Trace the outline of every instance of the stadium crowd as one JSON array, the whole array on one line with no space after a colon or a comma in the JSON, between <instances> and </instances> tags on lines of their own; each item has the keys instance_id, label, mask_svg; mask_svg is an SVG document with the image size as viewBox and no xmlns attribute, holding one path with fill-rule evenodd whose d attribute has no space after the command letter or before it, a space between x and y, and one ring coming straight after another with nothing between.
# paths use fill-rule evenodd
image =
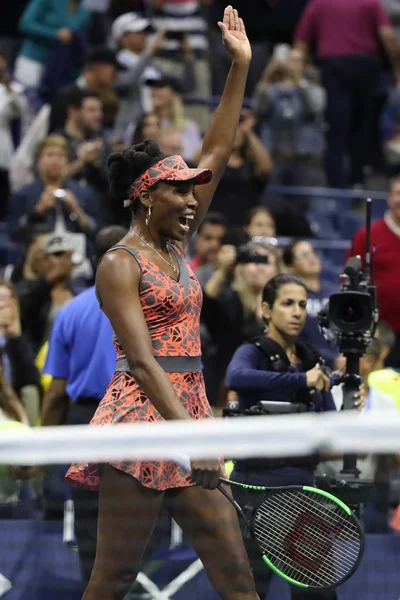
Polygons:
<instances>
[{"instance_id":1,"label":"stadium crowd","mask_svg":"<svg viewBox=\"0 0 400 600\"><path fill-rule=\"evenodd\" d=\"M11 419L33 426L89 422L111 376L115 358L110 325L98 307L93 288L97 261L106 250L120 240L130 223L130 214L113 198L108 186L106 165L109 154L150 138L156 140L165 155L181 154L190 167L198 164L203 138L230 66L216 26L226 4L223 0L15 0L0 5L0 254L2 273L0 284L0 421ZM244 20L253 53L243 109L232 152L209 213L200 226L190 249L190 266L202 285L204 297L201 320L203 365L208 397L216 413L228 402L236 402L236 390L226 382L226 372L236 350L247 340L262 334L265 327L261 310L262 289L278 273L290 273L302 278L308 292L307 321L301 338L313 344L332 369L343 370L346 366L336 347L326 342L319 329L317 315L331 294L339 289L339 278L347 253L364 254L363 204L364 190L373 187L387 192L387 199L374 202L372 239L381 323L375 340L360 363L368 392L369 375L378 370L400 368L400 67L400 0L236 0L235 6ZM64 468L28 479L17 469L0 479L0 518L61 518L65 499ZM391 513L400 500L392 464L376 468L379 499L367 524L371 531L388 532ZM96 321L86 347L74 347L72 337L78 313ZM94 376L99 367L89 350L102 340L107 365L103 382ZM74 369L74 360L88 361L86 374ZM84 493L73 499L86 513Z\"/></svg>"}]
</instances>

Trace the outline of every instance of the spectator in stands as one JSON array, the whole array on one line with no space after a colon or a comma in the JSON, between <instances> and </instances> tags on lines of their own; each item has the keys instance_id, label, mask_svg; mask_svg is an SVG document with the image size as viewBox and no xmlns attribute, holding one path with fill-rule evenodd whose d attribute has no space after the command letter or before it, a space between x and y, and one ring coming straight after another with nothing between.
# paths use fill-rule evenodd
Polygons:
<instances>
[{"instance_id":1,"label":"spectator in stands","mask_svg":"<svg viewBox=\"0 0 400 600\"><path fill-rule=\"evenodd\" d=\"M102 102L103 112L103 125L111 127L117 113L119 104L118 97L112 87L119 65L114 54L110 49L102 47L95 47L88 54L82 74L74 85L62 89L53 99L51 105L47 104L43 106L30 126L22 140L12 160L10 175L12 190L15 191L24 185L32 182L34 166L39 145L50 132L57 131L64 128L67 116L67 109L71 94L76 90L86 90L98 94Z\"/></svg>"},{"instance_id":2,"label":"spectator in stands","mask_svg":"<svg viewBox=\"0 0 400 600\"><path fill-rule=\"evenodd\" d=\"M165 127L160 129L158 136L158 142L161 152L166 155L171 155L182 154L183 144L182 134L180 130L174 127Z\"/></svg>"},{"instance_id":3,"label":"spectator in stands","mask_svg":"<svg viewBox=\"0 0 400 600\"><path fill-rule=\"evenodd\" d=\"M300 278L304 282L307 292L307 318L301 335L301 339L312 344L326 361L329 366L333 367L338 355L338 350L330 346L321 333L318 322L318 314L326 304L330 295L338 291L337 287L325 281L321 278L322 265L319 257L313 248L310 242L303 240L297 240L285 249L283 253L283 262L292 274Z\"/></svg>"},{"instance_id":4,"label":"spectator in stands","mask_svg":"<svg viewBox=\"0 0 400 600\"><path fill-rule=\"evenodd\" d=\"M233 226L242 226L246 212L250 207L258 205L264 188L272 168L273 168L269 153L263 145L254 130L255 120L252 114L244 110L238 127L232 151L228 163L213 199L213 209L225 215ZM198 158L193 160L197 162Z\"/></svg>"},{"instance_id":5,"label":"spectator in stands","mask_svg":"<svg viewBox=\"0 0 400 600\"><path fill-rule=\"evenodd\" d=\"M71 180L64 180L64 172L68 163L68 143L62 136L47 136L40 146L37 165L39 175L34 183L24 186L12 198L10 204L9 221L11 229L20 224L38 222L44 222L60 230L83 233L87 236L93 236L97 228L95 199L88 189Z\"/></svg>"},{"instance_id":6,"label":"spectator in stands","mask_svg":"<svg viewBox=\"0 0 400 600\"><path fill-rule=\"evenodd\" d=\"M388 209L383 218L373 222L371 229L371 248L376 247L374 259L375 264L374 269L380 315L381 319L386 322L395 333L396 339L393 349L387 359L387 365L400 369L400 263L398 259L400 251L400 177L392 179L387 201ZM347 253L347 258L351 255L359 255L364 258L366 233L365 226L353 237L353 249Z\"/></svg>"},{"instance_id":7,"label":"spectator in stands","mask_svg":"<svg viewBox=\"0 0 400 600\"><path fill-rule=\"evenodd\" d=\"M66 170L69 178L83 179L87 180L87 176L86 171L88 167L96 168L100 159L100 154L103 149L104 145L102 138L102 124L103 116L101 100L97 94L86 90L74 89L67 100L66 116L67 116L64 128L55 133L63 136L68 141L69 157L69 164ZM99 176L98 169L96 169L96 176Z\"/></svg>"},{"instance_id":8,"label":"spectator in stands","mask_svg":"<svg viewBox=\"0 0 400 600\"><path fill-rule=\"evenodd\" d=\"M383 8L380 0L339 0L313 0L306 7L295 35L296 46L307 52L315 41L322 78L322 82L328 97L326 116L328 128L327 135L328 146L326 163L328 180L331 187L345 187L349 185L362 185L364 181L364 167L367 163L373 124L373 108L379 74L379 41L382 45L391 63L395 80L399 80L398 49L395 33ZM347 153L351 160L351 171L347 174L345 161Z\"/></svg>"},{"instance_id":9,"label":"spectator in stands","mask_svg":"<svg viewBox=\"0 0 400 600\"><path fill-rule=\"evenodd\" d=\"M190 268L196 273L202 267L209 263L214 261L221 246L222 239L227 229L227 221L225 217L219 213L209 212L199 226L194 242L194 253L189 263Z\"/></svg>"},{"instance_id":10,"label":"spectator in stands","mask_svg":"<svg viewBox=\"0 0 400 600\"><path fill-rule=\"evenodd\" d=\"M35 356L22 331L19 304L16 289L10 282L0 279L0 337L1 359L1 371L0 382L2 377L14 390L22 404L29 422L33 427L39 418L41 393L40 386L40 375L35 365Z\"/></svg>"},{"instance_id":11,"label":"spectator in stands","mask_svg":"<svg viewBox=\"0 0 400 600\"><path fill-rule=\"evenodd\" d=\"M279 254L276 247L249 242L239 247L234 255L229 249L224 253L222 248L218 256L217 268L209 279L204 288L204 296L201 317L202 321L207 328L217 348L217 359L212 366L212 373L207 373L208 383L208 389L214 390L211 400L215 400L215 394L219 394L225 375L226 369L236 348L246 340L262 333L264 328L261 312L261 294L266 283L280 271ZM233 272L232 281L229 285L228 278L233 265Z\"/></svg>"},{"instance_id":12,"label":"spectator in stands","mask_svg":"<svg viewBox=\"0 0 400 600\"><path fill-rule=\"evenodd\" d=\"M118 112L119 106L119 99L113 87L117 74L117 70L122 68L117 59L114 52L106 47L100 46L92 48L87 57L82 74L74 84L63 89L56 95L51 104L50 121L48 127L48 132L52 132L64 127L66 118L66 112L69 95L72 90L77 88L97 93L101 99L103 108L103 118L105 126L111 128Z\"/></svg>"},{"instance_id":13,"label":"spectator in stands","mask_svg":"<svg viewBox=\"0 0 400 600\"><path fill-rule=\"evenodd\" d=\"M14 152L14 144L12 134L12 123L14 119L22 119L24 111L26 110L27 104L22 87L17 83L11 83L7 70L7 64L5 54L0 49L0 219L4 218L7 213L7 207L10 190L9 177L9 172L12 156Z\"/></svg>"},{"instance_id":14,"label":"spectator in stands","mask_svg":"<svg viewBox=\"0 0 400 600\"><path fill-rule=\"evenodd\" d=\"M44 64L54 48L57 42L68 45L72 43L75 32L85 31L89 25L91 14L80 0L31 0L25 10L20 21L20 29L25 36L23 45L16 62L14 75L15 79L30 88L37 88L43 71Z\"/></svg>"},{"instance_id":15,"label":"spectator in stands","mask_svg":"<svg viewBox=\"0 0 400 600\"><path fill-rule=\"evenodd\" d=\"M112 223L120 215L113 210L108 191L108 181L106 171L106 161L113 149L104 137L103 128L103 113L101 100L98 95L91 91L73 88L66 100L67 108L67 118L64 129L55 133L63 136L68 142L68 157L69 163L64 172L64 177L79 182L79 184L96 193L97 214L101 223Z\"/></svg>"},{"instance_id":16,"label":"spectator in stands","mask_svg":"<svg viewBox=\"0 0 400 600\"><path fill-rule=\"evenodd\" d=\"M306 71L306 63L305 54L300 50L278 46L278 51L268 63L257 87L253 102L253 107L261 129L261 140L271 154L273 167L269 179L269 183L281 185L313 186L321 184L323 180L321 168L325 145L322 123L322 117L326 102L325 90L314 80L310 79Z\"/></svg>"},{"instance_id":17,"label":"spectator in stands","mask_svg":"<svg viewBox=\"0 0 400 600\"><path fill-rule=\"evenodd\" d=\"M258 237L264 237L268 238L275 237L277 234L275 221L271 212L265 206L256 206L248 211L244 220L244 228L249 238Z\"/></svg>"},{"instance_id":18,"label":"spectator in stands","mask_svg":"<svg viewBox=\"0 0 400 600\"><path fill-rule=\"evenodd\" d=\"M48 339L54 319L58 311L75 296L74 290L71 286L70 281L74 265L73 260L73 249L69 241L66 237L56 235L48 240L44 249L45 258L43 276L32 280L23 280L18 284L17 289L21 310L22 330L31 344L36 356L42 346Z\"/></svg>"},{"instance_id":19,"label":"spectator in stands","mask_svg":"<svg viewBox=\"0 0 400 600\"><path fill-rule=\"evenodd\" d=\"M134 125L143 112L148 112L152 109L150 92L145 85L145 80L161 76L160 70L151 65L152 58L160 46L165 34L165 30L160 30L150 45L146 48L148 34L151 29L150 20L136 13L130 12L117 17L112 26L112 37L115 44L119 49L117 56L118 62L127 69L119 73L115 82L115 89L120 98L120 106L112 134L128 145L133 121Z\"/></svg>"},{"instance_id":20,"label":"spectator in stands","mask_svg":"<svg viewBox=\"0 0 400 600\"><path fill-rule=\"evenodd\" d=\"M191 162L195 154L202 142L202 138L199 127L196 123L185 118L184 111L184 107L181 96L181 89L180 84L175 78L168 76L163 76L162 78L147 80L146 84L151 87L152 95L153 110L159 119L161 129L165 127L174 127L181 131L183 148L182 155L185 160Z\"/></svg>"},{"instance_id":21,"label":"spectator in stands","mask_svg":"<svg viewBox=\"0 0 400 600\"><path fill-rule=\"evenodd\" d=\"M147 0L153 12L152 24L156 32L165 29L167 33L156 58L155 63L166 75L184 79L185 63L185 57L190 53L194 55L196 59L193 63L195 74L195 85L191 90L196 97L209 98L211 93L211 84L210 67L208 57L208 43L207 26L202 14L202 8L210 4L210 0ZM187 107L187 113L197 124L203 133L207 129L209 118L209 109L207 105L192 105ZM220 19L224 11L221 10L216 21Z\"/></svg>"},{"instance_id":22,"label":"spectator in stands","mask_svg":"<svg viewBox=\"0 0 400 600\"><path fill-rule=\"evenodd\" d=\"M132 145L143 142L146 139L153 139L158 142L159 133L160 131L159 120L156 114L152 112L141 115L137 123L132 137L131 144Z\"/></svg>"},{"instance_id":23,"label":"spectator in stands","mask_svg":"<svg viewBox=\"0 0 400 600\"><path fill-rule=\"evenodd\" d=\"M31 280L36 279L43 273L44 247L49 235L53 231L51 226L39 223L32 225L27 225L18 228L13 234L13 238L20 246L22 255L21 259L9 264L4 268L3 275L4 279L16 285L23 280Z\"/></svg>"},{"instance_id":24,"label":"spectator in stands","mask_svg":"<svg viewBox=\"0 0 400 600\"><path fill-rule=\"evenodd\" d=\"M116 353L112 340L113 334L110 322L100 308L94 286L79 295L58 312L53 325L44 372L52 377L52 381L43 400L42 417L42 426L54 426L66 423L71 425L88 424L93 416L99 402L103 396L115 369ZM97 526L98 494L73 487L72 492L75 516L75 533L77 537L82 574L87 584L95 559ZM93 258L95 266L106 251L125 236L126 230L118 225L99 230L95 242L95 254Z\"/></svg>"}]
</instances>

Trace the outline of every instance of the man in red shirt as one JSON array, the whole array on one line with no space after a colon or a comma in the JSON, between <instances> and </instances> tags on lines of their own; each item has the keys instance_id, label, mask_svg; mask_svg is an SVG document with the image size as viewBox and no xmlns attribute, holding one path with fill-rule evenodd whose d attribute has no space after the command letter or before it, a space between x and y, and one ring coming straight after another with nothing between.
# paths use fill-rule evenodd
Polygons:
<instances>
[{"instance_id":1,"label":"man in red shirt","mask_svg":"<svg viewBox=\"0 0 400 600\"><path fill-rule=\"evenodd\" d=\"M327 138L328 146L326 166L329 184L333 187L344 187L363 184L363 171L368 159L369 143L372 131L374 98L378 82L379 70L379 40L382 45L391 63L395 79L399 79L398 51L395 33L383 8L380 0L311 0L304 11L295 35L296 46L306 51L315 42L323 82L328 98L326 116L328 127ZM346 153L351 157L351 174L347 175L345 165Z\"/></svg>"},{"instance_id":2,"label":"man in red shirt","mask_svg":"<svg viewBox=\"0 0 400 600\"><path fill-rule=\"evenodd\" d=\"M374 268L380 314L380 318L389 325L396 335L396 340L393 348L386 362L387 366L400 368L400 177L396 177L391 182L390 190L387 201L388 209L383 218L373 222L371 229L371 249L376 246L376 253L374 259L375 264ZM346 259L353 255L365 256L365 246L366 232L364 227L357 232L353 240L353 250L348 252Z\"/></svg>"}]
</instances>

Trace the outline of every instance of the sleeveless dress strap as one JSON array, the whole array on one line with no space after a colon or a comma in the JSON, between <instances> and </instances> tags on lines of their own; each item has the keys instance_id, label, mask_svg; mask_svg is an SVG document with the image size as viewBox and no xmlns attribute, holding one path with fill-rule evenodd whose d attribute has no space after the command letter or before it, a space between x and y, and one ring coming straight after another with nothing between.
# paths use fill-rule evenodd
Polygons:
<instances>
[{"instance_id":1,"label":"sleeveless dress strap","mask_svg":"<svg viewBox=\"0 0 400 600\"><path fill-rule=\"evenodd\" d=\"M130 254L134 258L138 265L140 269L140 283L142 279L142 268L140 263L138 259L139 252L133 248L123 245L115 245L108 250L103 254L98 262L97 266L97 270L101 262L105 255L109 253L119 249L124 250ZM96 288L96 296L98 300L100 307L102 307L102 302L100 296Z\"/></svg>"}]
</instances>

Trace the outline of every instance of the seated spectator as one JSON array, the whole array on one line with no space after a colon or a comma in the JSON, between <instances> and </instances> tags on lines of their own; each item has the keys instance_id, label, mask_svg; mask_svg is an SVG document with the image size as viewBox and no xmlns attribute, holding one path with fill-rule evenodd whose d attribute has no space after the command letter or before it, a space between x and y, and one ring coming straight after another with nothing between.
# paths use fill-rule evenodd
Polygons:
<instances>
[{"instance_id":1,"label":"seated spectator","mask_svg":"<svg viewBox=\"0 0 400 600\"><path fill-rule=\"evenodd\" d=\"M213 208L227 217L232 225L242 226L246 210L260 203L261 195L272 167L269 154L254 131L254 117L249 113L244 112L238 126L231 154L224 172L213 197Z\"/></svg>"},{"instance_id":2,"label":"seated spectator","mask_svg":"<svg viewBox=\"0 0 400 600\"><path fill-rule=\"evenodd\" d=\"M23 91L22 86L17 83L11 83L7 70L7 65L5 55L0 49L0 199L0 218L4 218L7 213L7 207L10 190L9 177L9 171L14 150L14 144L12 134L12 123L14 119L22 119L23 115L26 110L27 104Z\"/></svg>"},{"instance_id":3,"label":"seated spectator","mask_svg":"<svg viewBox=\"0 0 400 600\"><path fill-rule=\"evenodd\" d=\"M238 346L247 340L261 334L264 328L261 311L261 297L264 286L270 279L280 272L280 258L277 247L250 242L238 248L234 263L233 275L231 284L227 283L228 275L232 267L231 257L226 261L221 261L204 288L204 297L201 318L202 322L207 328L217 349L212 365L207 365L205 360L205 376L212 402L215 401L220 392L226 369L233 354Z\"/></svg>"},{"instance_id":4,"label":"seated spectator","mask_svg":"<svg viewBox=\"0 0 400 600\"><path fill-rule=\"evenodd\" d=\"M248 211L244 220L244 228L249 237L249 238L260 237L271 238L277 236L275 220L271 212L263 206L256 206Z\"/></svg>"},{"instance_id":5,"label":"seated spectator","mask_svg":"<svg viewBox=\"0 0 400 600\"><path fill-rule=\"evenodd\" d=\"M330 346L323 336L320 330L318 320L318 314L325 305L331 294L338 291L337 287L321 279L321 275L322 267L320 259L309 242L305 240L297 240L283 251L283 259L284 263L291 273L301 278L305 285L307 290L307 319L301 335L301 339L310 343L319 351L329 366L333 367L338 355L338 350Z\"/></svg>"},{"instance_id":6,"label":"seated spectator","mask_svg":"<svg viewBox=\"0 0 400 600\"><path fill-rule=\"evenodd\" d=\"M35 357L25 337L22 333L19 304L16 289L10 282L0 279L0 342L2 366L2 373L9 386L13 388L23 405L30 424L35 425L40 413L40 399L41 395L40 384L40 375L35 366Z\"/></svg>"},{"instance_id":7,"label":"seated spectator","mask_svg":"<svg viewBox=\"0 0 400 600\"><path fill-rule=\"evenodd\" d=\"M194 253L189 262L190 268L196 273L200 268L214 261L221 246L221 242L227 228L227 221L225 217L219 213L209 212L199 226L194 241Z\"/></svg>"},{"instance_id":8,"label":"seated spectator","mask_svg":"<svg viewBox=\"0 0 400 600\"><path fill-rule=\"evenodd\" d=\"M62 136L53 135L46 138L40 146L37 163L38 175L34 183L25 186L13 195L10 203L9 222L12 231L17 225L39 222L48 224L54 229L76 233L81 233L91 238L97 229L96 214L96 201L94 195L86 188L81 186L73 180L64 180L64 172L68 163L68 143Z\"/></svg>"},{"instance_id":9,"label":"seated spectator","mask_svg":"<svg viewBox=\"0 0 400 600\"><path fill-rule=\"evenodd\" d=\"M70 281L74 265L73 258L73 250L67 238L62 236L54 236L47 241L44 250L45 257L43 275L37 279L21 281L17 287L18 296L20 301L22 329L30 343L36 355L42 346L48 339L54 319L59 309L68 303L75 295Z\"/></svg>"},{"instance_id":10,"label":"seated spectator","mask_svg":"<svg viewBox=\"0 0 400 600\"><path fill-rule=\"evenodd\" d=\"M81 75L74 84L63 89L55 96L51 104L50 120L48 130L50 133L58 130L65 125L67 104L70 93L75 89L84 89L98 94L102 102L103 110L103 120L105 127L112 127L119 108L119 99L113 87L117 74L117 70L122 67L118 62L114 52L106 47L101 46L92 48L88 55Z\"/></svg>"},{"instance_id":11,"label":"seated spectator","mask_svg":"<svg viewBox=\"0 0 400 600\"><path fill-rule=\"evenodd\" d=\"M159 120L156 114L152 112L150 112L142 115L137 122L131 141L131 146L142 142L146 139L153 139L158 142L158 140L160 129Z\"/></svg>"},{"instance_id":12,"label":"seated spectator","mask_svg":"<svg viewBox=\"0 0 400 600\"><path fill-rule=\"evenodd\" d=\"M106 161L112 150L111 145L104 139L103 126L103 115L102 104L99 96L91 91L76 89L71 89L67 102L67 116L65 127L55 133L61 135L67 140L69 156L68 157L69 163L64 172L64 178L74 180L96 192L97 201L97 213L101 222L106 223L114 222L118 215L114 213L108 190L108 182L106 170Z\"/></svg>"},{"instance_id":13,"label":"seated spectator","mask_svg":"<svg viewBox=\"0 0 400 600\"><path fill-rule=\"evenodd\" d=\"M38 87L45 63L57 43L68 45L72 43L75 32L86 30L90 22L91 14L80 0L31 0L20 19L20 30L26 37L16 62L14 75L15 79L30 88Z\"/></svg>"},{"instance_id":14,"label":"seated spectator","mask_svg":"<svg viewBox=\"0 0 400 600\"><path fill-rule=\"evenodd\" d=\"M29 280L37 279L43 272L44 248L45 244L53 230L50 225L40 224L28 225L17 228L13 235L13 239L19 244L21 251L21 259L9 264L5 267L2 275L4 279L16 285L21 281L26 279Z\"/></svg>"},{"instance_id":15,"label":"seated spectator","mask_svg":"<svg viewBox=\"0 0 400 600\"><path fill-rule=\"evenodd\" d=\"M184 107L181 96L181 85L175 78L164 76L162 78L146 80L146 84L151 87L153 110L158 117L161 128L168 127L173 127L179 130L182 135L182 155L185 160L191 162L202 142L202 138L200 130L196 123L185 118L184 113Z\"/></svg>"},{"instance_id":16,"label":"seated spectator","mask_svg":"<svg viewBox=\"0 0 400 600\"><path fill-rule=\"evenodd\" d=\"M77 89L90 91L99 95L102 102L103 112L103 123L105 127L111 127L118 111L119 99L112 87L119 65L114 54L110 49L102 47L95 47L89 52L81 75L75 84L62 89L53 99L51 105L47 104L42 107L27 131L13 158L10 173L10 177L13 190L17 190L25 184L32 182L34 166L38 147L48 134L64 128L67 116L67 108L71 93Z\"/></svg>"}]
</instances>

